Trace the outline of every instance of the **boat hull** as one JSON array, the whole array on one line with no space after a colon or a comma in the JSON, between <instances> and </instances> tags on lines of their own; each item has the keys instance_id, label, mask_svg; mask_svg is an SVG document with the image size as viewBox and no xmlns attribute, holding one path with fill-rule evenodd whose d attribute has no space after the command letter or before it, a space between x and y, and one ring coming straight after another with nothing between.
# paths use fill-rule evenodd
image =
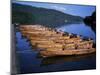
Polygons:
<instances>
[{"instance_id":1,"label":"boat hull","mask_svg":"<svg viewBox=\"0 0 100 75\"><path fill-rule=\"evenodd\" d=\"M50 50L52 51L48 50L43 50L38 53L43 57L50 57L55 56L68 55L77 55L88 54L96 52L96 49L94 48L90 49L83 49L69 50Z\"/></svg>"}]
</instances>

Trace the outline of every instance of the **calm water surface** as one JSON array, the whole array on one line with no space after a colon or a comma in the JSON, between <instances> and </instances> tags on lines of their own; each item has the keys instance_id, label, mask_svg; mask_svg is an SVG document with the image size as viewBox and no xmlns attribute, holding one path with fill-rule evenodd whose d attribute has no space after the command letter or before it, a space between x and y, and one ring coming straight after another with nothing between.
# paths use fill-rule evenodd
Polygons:
<instances>
[{"instance_id":1,"label":"calm water surface","mask_svg":"<svg viewBox=\"0 0 100 75\"><path fill-rule=\"evenodd\" d=\"M33 51L36 49L32 49L30 44L29 41L28 42L26 38L22 38L21 35L21 33L20 32L16 32L16 37L17 41L16 46L16 53L18 61L18 72L21 73L31 73L44 72L59 71L63 71L78 70L91 69L95 69L96 67L96 58L95 54L96 53L87 55L75 56L68 56L58 57L46 58L42 59L44 58L40 58L37 56L38 52L37 51ZM61 30L67 32L78 34L84 36L93 38L95 42L95 34L91 29L91 28L87 26L82 23L83 24L77 24L65 25L56 29Z\"/></svg>"},{"instance_id":2,"label":"calm water surface","mask_svg":"<svg viewBox=\"0 0 100 75\"><path fill-rule=\"evenodd\" d=\"M87 37L92 38L95 42L96 40L96 36L94 32L92 31L91 27L88 26L83 23L79 24L75 24L65 25L61 27L56 28L57 30L61 30L65 32L74 33L75 34L82 35L82 37Z\"/></svg>"}]
</instances>

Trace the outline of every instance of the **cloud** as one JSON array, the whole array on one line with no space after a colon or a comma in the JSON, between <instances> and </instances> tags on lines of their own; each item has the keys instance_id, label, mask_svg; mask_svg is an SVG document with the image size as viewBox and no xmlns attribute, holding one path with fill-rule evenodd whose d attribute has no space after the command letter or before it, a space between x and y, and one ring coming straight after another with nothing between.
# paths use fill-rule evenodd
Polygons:
<instances>
[{"instance_id":1,"label":"cloud","mask_svg":"<svg viewBox=\"0 0 100 75\"><path fill-rule=\"evenodd\" d=\"M66 11L66 8L59 6L53 5L55 6L51 6L51 8L62 11Z\"/></svg>"}]
</instances>

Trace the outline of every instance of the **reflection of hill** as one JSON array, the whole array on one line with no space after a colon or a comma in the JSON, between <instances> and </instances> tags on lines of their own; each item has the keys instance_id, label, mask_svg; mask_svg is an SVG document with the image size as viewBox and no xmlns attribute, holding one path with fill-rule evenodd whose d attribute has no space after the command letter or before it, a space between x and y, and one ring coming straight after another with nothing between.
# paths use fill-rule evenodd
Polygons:
<instances>
[{"instance_id":1,"label":"reflection of hill","mask_svg":"<svg viewBox=\"0 0 100 75\"><path fill-rule=\"evenodd\" d=\"M74 16L67 14L64 13L56 10L43 8L34 7L25 5L17 4L18 3L13 3L12 6L12 23L28 24L39 24L49 26L50 24L50 27L55 27L59 25L62 25L72 23L80 23L82 20L82 18L78 16Z\"/></svg>"},{"instance_id":2,"label":"reflection of hill","mask_svg":"<svg viewBox=\"0 0 100 75\"><path fill-rule=\"evenodd\" d=\"M93 31L96 32L96 11L94 11L91 16L87 16L84 20L85 23L92 28Z\"/></svg>"},{"instance_id":3,"label":"reflection of hill","mask_svg":"<svg viewBox=\"0 0 100 75\"><path fill-rule=\"evenodd\" d=\"M66 56L52 57L44 58L42 61L41 67L42 66L46 66L47 65L60 63L65 62L71 62L78 61L86 59L90 58L89 59L95 56L97 54L94 53L92 54L87 55L83 55L73 56L75 55L71 56Z\"/></svg>"}]
</instances>

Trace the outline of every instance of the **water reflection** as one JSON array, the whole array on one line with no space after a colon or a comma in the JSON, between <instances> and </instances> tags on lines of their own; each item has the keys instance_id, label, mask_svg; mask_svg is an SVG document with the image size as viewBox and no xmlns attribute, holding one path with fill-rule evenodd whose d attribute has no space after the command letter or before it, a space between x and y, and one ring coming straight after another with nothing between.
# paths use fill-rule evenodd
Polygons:
<instances>
[{"instance_id":1,"label":"water reflection","mask_svg":"<svg viewBox=\"0 0 100 75\"><path fill-rule=\"evenodd\" d=\"M42 59L41 66L45 66L53 64L59 64L65 62L78 62L85 59L89 59L96 56L96 53L92 53L92 54L85 55L81 55L75 56L76 55L70 56L64 56L50 57Z\"/></svg>"},{"instance_id":2,"label":"water reflection","mask_svg":"<svg viewBox=\"0 0 100 75\"><path fill-rule=\"evenodd\" d=\"M65 32L72 33L79 35L83 37L91 38L95 41L93 42L96 42L96 35L92 29L90 29L92 28L88 26L83 23L79 23L81 24L76 24L64 25L55 29L59 30L57 31L61 30Z\"/></svg>"}]
</instances>

